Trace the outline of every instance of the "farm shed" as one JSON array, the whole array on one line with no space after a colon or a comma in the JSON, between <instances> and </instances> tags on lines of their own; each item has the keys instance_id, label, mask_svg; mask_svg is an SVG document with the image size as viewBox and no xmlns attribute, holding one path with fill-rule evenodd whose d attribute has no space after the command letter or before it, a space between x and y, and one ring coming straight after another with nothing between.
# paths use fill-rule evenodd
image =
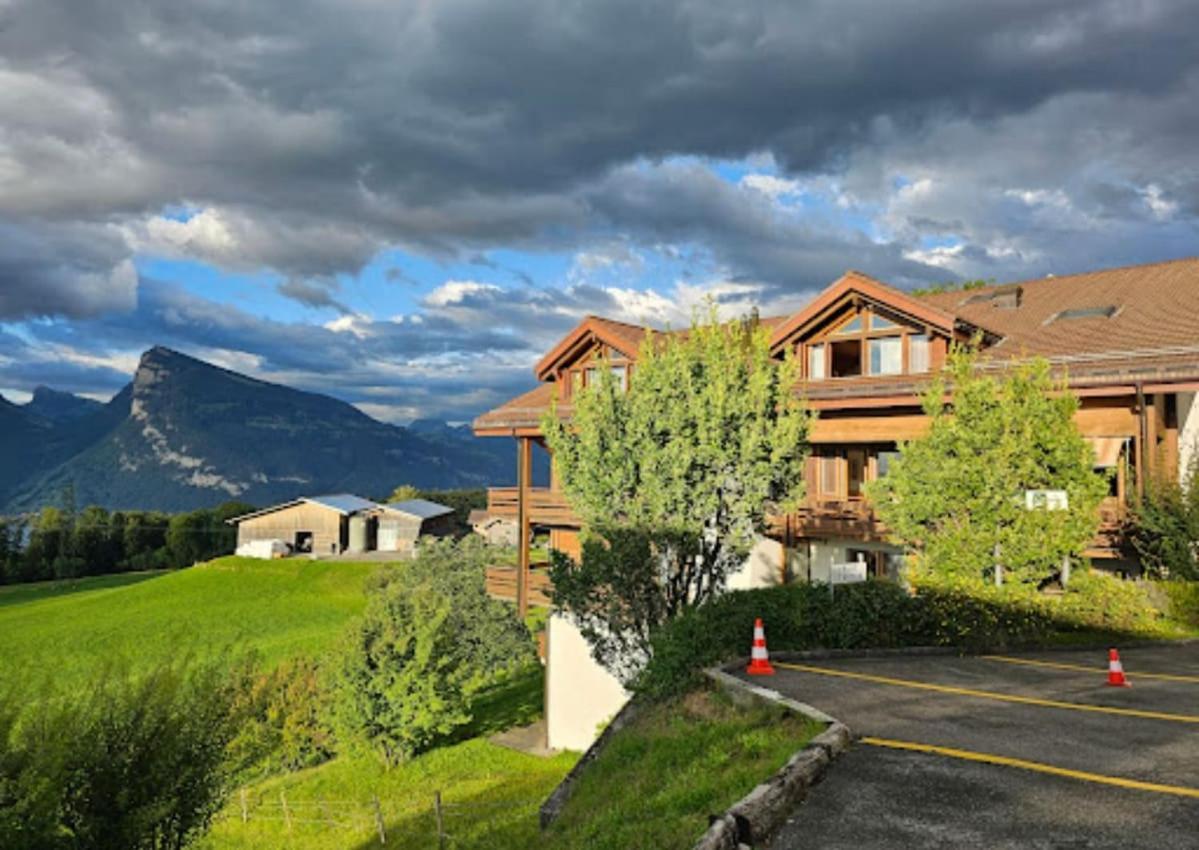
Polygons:
<instances>
[{"instance_id":1,"label":"farm shed","mask_svg":"<svg viewBox=\"0 0 1199 850\"><path fill-rule=\"evenodd\" d=\"M470 512L469 523L473 531L484 538L489 544L504 546L516 546L518 541L518 530L516 522L509 518L494 516L484 509L475 509Z\"/></svg>"},{"instance_id":2,"label":"farm shed","mask_svg":"<svg viewBox=\"0 0 1199 850\"><path fill-rule=\"evenodd\" d=\"M418 538L422 536L449 536L455 531L454 510L447 506L421 499L413 499L378 506L371 514L377 523L377 547L379 551L393 551L411 554L415 549Z\"/></svg>"},{"instance_id":3,"label":"farm shed","mask_svg":"<svg viewBox=\"0 0 1199 850\"><path fill-rule=\"evenodd\" d=\"M280 540L290 546L293 553L310 553L320 555L340 554L350 549L350 527L352 521L379 507L376 503L350 494L336 494L301 498L227 520L238 528L237 542L239 549L245 544L255 541Z\"/></svg>"}]
</instances>

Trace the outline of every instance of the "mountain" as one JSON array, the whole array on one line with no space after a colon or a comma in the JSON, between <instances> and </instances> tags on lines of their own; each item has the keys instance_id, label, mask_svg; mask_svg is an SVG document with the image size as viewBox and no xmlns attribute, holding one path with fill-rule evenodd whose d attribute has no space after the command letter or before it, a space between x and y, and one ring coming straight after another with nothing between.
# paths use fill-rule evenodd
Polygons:
<instances>
[{"instance_id":1,"label":"mountain","mask_svg":"<svg viewBox=\"0 0 1199 850\"><path fill-rule=\"evenodd\" d=\"M104 405L99 402L43 386L38 386L33 392L32 398L24 407L26 412L36 417L53 422L73 420L93 414L101 410Z\"/></svg>"},{"instance_id":2,"label":"mountain","mask_svg":"<svg viewBox=\"0 0 1199 850\"><path fill-rule=\"evenodd\" d=\"M80 406L45 392L40 406L0 404L0 502L10 511L29 510L57 501L64 488L73 484L77 505L97 504L112 508L186 510L236 499L263 506L305 494L348 491L378 498L401 483L436 489L512 484L515 474L515 448L509 440L475 438L468 428L425 422L417 428L405 428L376 421L350 405L332 398L257 380L159 346L144 353L131 383L104 406ZM21 466L10 465L3 452L25 445L29 457Z\"/></svg>"}]
</instances>

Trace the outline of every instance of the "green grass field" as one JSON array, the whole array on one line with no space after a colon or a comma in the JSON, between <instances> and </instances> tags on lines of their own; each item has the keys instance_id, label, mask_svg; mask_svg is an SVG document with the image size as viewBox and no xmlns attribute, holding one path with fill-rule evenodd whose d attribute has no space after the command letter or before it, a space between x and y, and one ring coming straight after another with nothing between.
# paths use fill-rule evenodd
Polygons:
<instances>
[{"instance_id":1,"label":"green grass field","mask_svg":"<svg viewBox=\"0 0 1199 850\"><path fill-rule=\"evenodd\" d=\"M320 653L337 639L348 620L363 610L363 580L378 564L291 560L273 561L225 558L203 565L169 573L122 575L0 588L0 654L7 672L34 680L52 678L56 688L82 681L107 665L122 661L135 669L170 656L191 653L197 657L210 657L226 650L257 652L265 665L293 655Z\"/></svg>"}]
</instances>

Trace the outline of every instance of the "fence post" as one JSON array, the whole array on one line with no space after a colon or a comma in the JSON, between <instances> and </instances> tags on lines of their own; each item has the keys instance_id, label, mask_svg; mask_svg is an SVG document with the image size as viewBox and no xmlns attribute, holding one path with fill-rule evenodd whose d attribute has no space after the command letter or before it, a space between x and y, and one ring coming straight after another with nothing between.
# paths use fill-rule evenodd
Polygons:
<instances>
[{"instance_id":1,"label":"fence post","mask_svg":"<svg viewBox=\"0 0 1199 850\"><path fill-rule=\"evenodd\" d=\"M284 791L280 791L280 799L282 807L283 816L285 821L286 831L291 834L292 828L292 821L290 811L288 807Z\"/></svg>"},{"instance_id":2,"label":"fence post","mask_svg":"<svg viewBox=\"0 0 1199 850\"><path fill-rule=\"evenodd\" d=\"M446 844L446 835L444 831L443 813L441 795L439 790L435 792L434 800L438 837L438 844L439 850L445 850Z\"/></svg>"},{"instance_id":3,"label":"fence post","mask_svg":"<svg viewBox=\"0 0 1199 850\"><path fill-rule=\"evenodd\" d=\"M244 787L240 789L239 795L240 799L241 814L243 823L248 823L248 812L247 797L245 788Z\"/></svg>"},{"instance_id":4,"label":"fence post","mask_svg":"<svg viewBox=\"0 0 1199 850\"><path fill-rule=\"evenodd\" d=\"M378 797L376 796L372 798L376 824L379 836L380 843L385 845L386 841L385 826L380 803Z\"/></svg>"}]
</instances>

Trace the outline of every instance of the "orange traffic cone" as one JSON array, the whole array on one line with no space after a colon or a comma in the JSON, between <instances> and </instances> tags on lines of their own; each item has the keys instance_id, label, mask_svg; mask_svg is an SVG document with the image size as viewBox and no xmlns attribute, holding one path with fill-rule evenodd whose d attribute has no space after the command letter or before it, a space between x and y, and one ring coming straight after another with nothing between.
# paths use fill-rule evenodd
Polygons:
<instances>
[{"instance_id":1,"label":"orange traffic cone","mask_svg":"<svg viewBox=\"0 0 1199 850\"><path fill-rule=\"evenodd\" d=\"M1126 679L1120 658L1116 648L1109 649L1109 666L1107 683L1109 686L1126 687L1132 687Z\"/></svg>"},{"instance_id":2,"label":"orange traffic cone","mask_svg":"<svg viewBox=\"0 0 1199 850\"><path fill-rule=\"evenodd\" d=\"M772 675L776 672L769 661L764 632L763 624L761 618L757 618L754 625L753 642L751 652L751 660L746 672L751 675Z\"/></svg>"}]
</instances>

